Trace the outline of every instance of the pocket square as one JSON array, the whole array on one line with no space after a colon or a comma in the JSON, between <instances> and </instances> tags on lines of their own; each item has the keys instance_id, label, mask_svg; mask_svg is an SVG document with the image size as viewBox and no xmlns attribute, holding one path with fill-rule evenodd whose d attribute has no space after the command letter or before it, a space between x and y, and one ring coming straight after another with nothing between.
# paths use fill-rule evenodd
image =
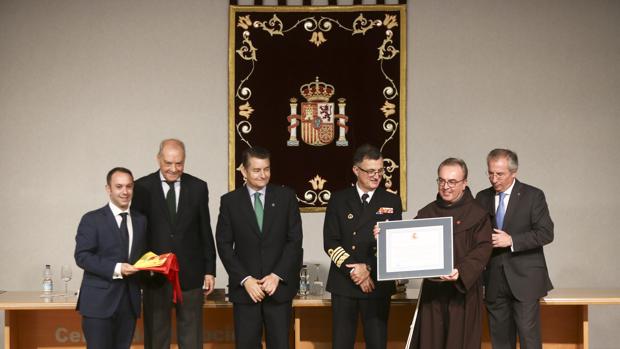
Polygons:
<instances>
[{"instance_id":1,"label":"pocket square","mask_svg":"<svg viewBox=\"0 0 620 349\"><path fill-rule=\"evenodd\" d=\"M392 207L380 207L376 213L377 214L381 215L382 214L393 214L394 210Z\"/></svg>"}]
</instances>

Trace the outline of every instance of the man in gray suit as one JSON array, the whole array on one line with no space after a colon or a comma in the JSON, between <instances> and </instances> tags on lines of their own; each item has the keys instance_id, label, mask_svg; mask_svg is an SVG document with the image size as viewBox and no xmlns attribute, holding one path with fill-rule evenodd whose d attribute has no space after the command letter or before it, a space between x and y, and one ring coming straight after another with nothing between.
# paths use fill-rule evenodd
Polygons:
<instances>
[{"instance_id":1,"label":"man in gray suit","mask_svg":"<svg viewBox=\"0 0 620 349\"><path fill-rule=\"evenodd\" d=\"M539 299L545 296L553 287L549 277L543 247L554 240L554 225L551 219L543 191L517 180L518 160L517 154L507 149L494 149L487 155L488 176L492 186L478 193L475 199L490 213L495 230L492 236L493 252L484 274L485 290L485 301L488 309L489 327L493 349L515 348L518 333L521 349L542 348Z\"/></svg>"}]
</instances>

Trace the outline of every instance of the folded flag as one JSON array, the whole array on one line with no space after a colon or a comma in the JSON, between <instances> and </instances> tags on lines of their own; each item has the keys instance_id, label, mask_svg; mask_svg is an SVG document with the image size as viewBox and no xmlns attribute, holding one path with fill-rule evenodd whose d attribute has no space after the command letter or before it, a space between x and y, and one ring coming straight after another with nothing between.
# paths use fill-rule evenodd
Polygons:
<instances>
[{"instance_id":1,"label":"folded flag","mask_svg":"<svg viewBox=\"0 0 620 349\"><path fill-rule=\"evenodd\" d=\"M166 253L159 256L152 252L147 252L133 265L136 269L151 271L165 275L168 280L171 284L173 288L173 302L177 304L177 300L182 303L182 295L178 276L179 268L176 256L174 253Z\"/></svg>"}]
</instances>

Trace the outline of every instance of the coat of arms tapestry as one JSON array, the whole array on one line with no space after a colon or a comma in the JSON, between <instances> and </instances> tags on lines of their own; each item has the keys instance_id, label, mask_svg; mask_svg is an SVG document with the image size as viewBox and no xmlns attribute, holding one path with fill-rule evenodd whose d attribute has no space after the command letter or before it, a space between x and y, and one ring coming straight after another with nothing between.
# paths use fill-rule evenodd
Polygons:
<instances>
[{"instance_id":1,"label":"coat of arms tapestry","mask_svg":"<svg viewBox=\"0 0 620 349\"><path fill-rule=\"evenodd\" d=\"M348 187L356 181L352 168L352 154L359 145L369 143L379 147L383 154L385 171L382 184L386 189L399 195L406 209L406 5L356 5L348 6L230 6L229 15L229 186L231 190L245 183L239 170L242 150L252 146L261 146L271 151L271 182L286 185L295 189L301 210L305 212L324 211L332 192Z\"/></svg>"}]
</instances>

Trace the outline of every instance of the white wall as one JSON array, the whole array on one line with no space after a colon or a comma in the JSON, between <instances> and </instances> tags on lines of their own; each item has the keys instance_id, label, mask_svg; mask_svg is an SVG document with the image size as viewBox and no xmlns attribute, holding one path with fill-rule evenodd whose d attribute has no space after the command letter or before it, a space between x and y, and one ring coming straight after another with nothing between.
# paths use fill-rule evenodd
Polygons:
<instances>
[{"instance_id":1,"label":"white wall","mask_svg":"<svg viewBox=\"0 0 620 349\"><path fill-rule=\"evenodd\" d=\"M211 189L211 213L214 227L220 195L227 191L227 1L84 1L0 0L0 171L3 175L0 204L0 290L39 290L42 265L53 263L58 284L59 265L73 262L74 235L79 218L85 212L105 204L104 175L109 168L119 165L130 167L137 176L156 170L156 146L163 137L180 137L188 146L187 171L208 181ZM555 287L620 288L615 250L620 244L614 217L620 191L620 137L620 24L620 2L583 0L515 1L408 1L408 204L407 218L435 196L436 165L447 156L460 156L469 163L471 188L476 191L486 186L484 155L497 146L514 148L521 157L520 179L545 190L556 227L556 240L545 249ZM595 307L590 318L592 348L614 348L620 340L618 306ZM321 261L324 273L329 261L321 249L323 214L303 214L307 261ZM219 263L217 287L225 286L226 273ZM74 265L75 277L70 286L77 289L81 274Z\"/></svg>"}]
</instances>

